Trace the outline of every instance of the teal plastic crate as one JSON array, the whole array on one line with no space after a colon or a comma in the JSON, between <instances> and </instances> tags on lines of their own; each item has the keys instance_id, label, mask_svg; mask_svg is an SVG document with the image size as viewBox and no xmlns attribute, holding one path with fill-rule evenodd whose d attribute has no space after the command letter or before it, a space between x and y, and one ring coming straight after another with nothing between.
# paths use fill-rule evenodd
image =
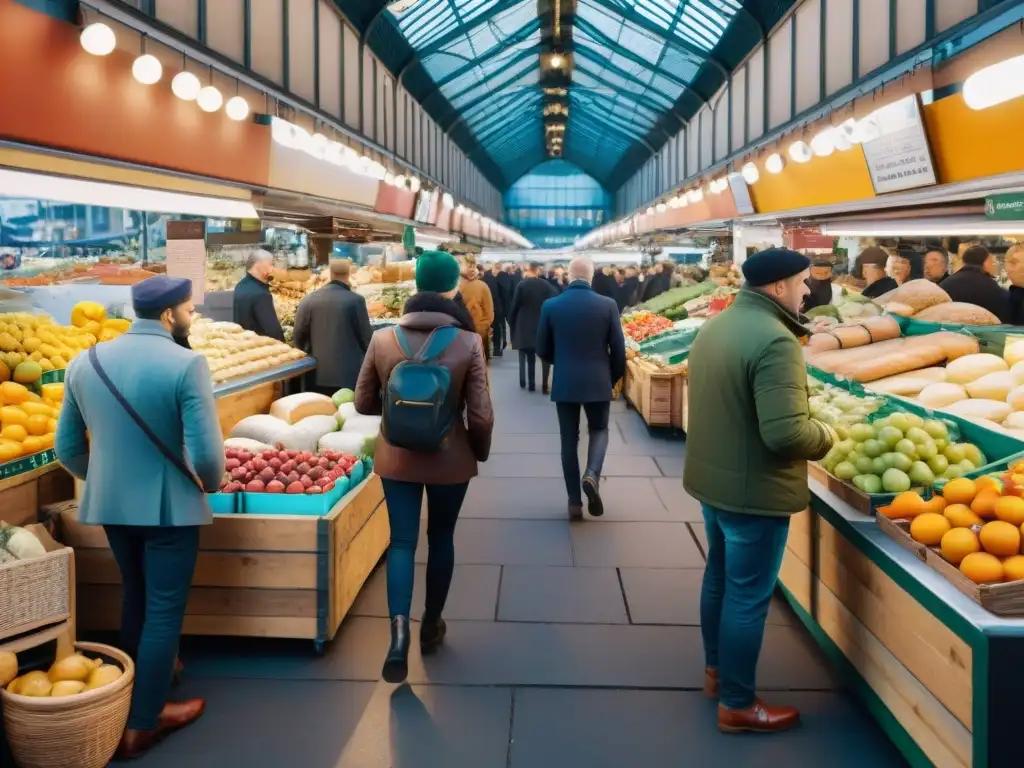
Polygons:
<instances>
[{"instance_id":1,"label":"teal plastic crate","mask_svg":"<svg viewBox=\"0 0 1024 768\"><path fill-rule=\"evenodd\" d=\"M207 495L208 500L213 514L235 514L241 511L239 508L243 494L239 492L237 493L216 493Z\"/></svg>"},{"instance_id":2,"label":"teal plastic crate","mask_svg":"<svg viewBox=\"0 0 1024 768\"><path fill-rule=\"evenodd\" d=\"M306 494L291 494L243 493L244 514L325 516L349 490L350 482L348 478L342 478L337 481L333 490L328 493L312 495Z\"/></svg>"}]
</instances>

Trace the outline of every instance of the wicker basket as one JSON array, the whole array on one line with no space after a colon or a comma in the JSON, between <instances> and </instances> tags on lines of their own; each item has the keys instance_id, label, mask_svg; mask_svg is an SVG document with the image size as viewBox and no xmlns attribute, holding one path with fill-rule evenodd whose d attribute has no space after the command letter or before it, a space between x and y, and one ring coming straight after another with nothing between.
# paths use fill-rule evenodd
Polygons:
<instances>
[{"instance_id":1,"label":"wicker basket","mask_svg":"<svg viewBox=\"0 0 1024 768\"><path fill-rule=\"evenodd\" d=\"M105 657L122 668L125 672L117 681L101 688L76 695L52 699L27 697L2 691L4 727L11 750L18 768L103 768L108 765L118 746L128 720L134 680L134 664L127 654L110 646L79 641L76 645L78 652Z\"/></svg>"},{"instance_id":2,"label":"wicker basket","mask_svg":"<svg viewBox=\"0 0 1024 768\"><path fill-rule=\"evenodd\" d=\"M0 566L0 640L27 632L68 619L70 615L69 582L73 549L63 548L40 557L15 561Z\"/></svg>"}]
</instances>

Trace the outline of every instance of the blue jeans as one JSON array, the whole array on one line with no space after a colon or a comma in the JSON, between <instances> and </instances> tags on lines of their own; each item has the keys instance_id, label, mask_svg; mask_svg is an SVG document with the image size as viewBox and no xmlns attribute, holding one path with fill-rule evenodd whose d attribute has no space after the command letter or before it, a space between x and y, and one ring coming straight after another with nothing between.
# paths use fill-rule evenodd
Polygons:
<instances>
[{"instance_id":1,"label":"blue jeans","mask_svg":"<svg viewBox=\"0 0 1024 768\"><path fill-rule=\"evenodd\" d=\"M588 447L587 464L585 473L599 480L609 443L610 402L572 403L558 402L556 408L560 433L561 455L563 474L570 503L582 505L582 495L578 451L581 408L586 413L589 442Z\"/></svg>"},{"instance_id":2,"label":"blue jeans","mask_svg":"<svg viewBox=\"0 0 1024 768\"><path fill-rule=\"evenodd\" d=\"M120 641L123 650L134 659L136 666L131 709L127 728L149 731L157 727L159 716L168 699L182 626L199 547L199 526L163 527L106 525L104 529L122 578L123 598Z\"/></svg>"},{"instance_id":3,"label":"blue jeans","mask_svg":"<svg viewBox=\"0 0 1024 768\"><path fill-rule=\"evenodd\" d=\"M708 546L707 563L703 580L700 609L706 666L718 670L720 682L719 702L728 709L744 709L753 705L755 698L756 668L771 598L775 588L788 535L789 517L771 517L728 512L703 504Z\"/></svg>"},{"instance_id":4,"label":"blue jeans","mask_svg":"<svg viewBox=\"0 0 1024 768\"><path fill-rule=\"evenodd\" d=\"M425 620L435 621L440 618L446 602L454 567L454 530L468 487L468 483L446 485L413 483L388 479L382 479L391 532L386 569L389 613L391 617L410 614L415 572L415 554L419 533L423 493L426 489L428 507L428 558L426 580Z\"/></svg>"}]
</instances>

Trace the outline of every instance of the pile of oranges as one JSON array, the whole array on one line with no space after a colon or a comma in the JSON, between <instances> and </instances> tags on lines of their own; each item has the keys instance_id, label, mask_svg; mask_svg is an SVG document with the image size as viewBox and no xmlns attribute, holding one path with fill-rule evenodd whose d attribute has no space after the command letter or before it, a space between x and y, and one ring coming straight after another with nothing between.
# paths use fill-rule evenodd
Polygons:
<instances>
[{"instance_id":1,"label":"pile of oranges","mask_svg":"<svg viewBox=\"0 0 1024 768\"><path fill-rule=\"evenodd\" d=\"M64 384L44 384L41 388L41 394L36 394L23 385L15 382L0 382L0 464L53 448L56 429L63 397Z\"/></svg>"},{"instance_id":2,"label":"pile of oranges","mask_svg":"<svg viewBox=\"0 0 1024 768\"><path fill-rule=\"evenodd\" d=\"M1024 580L1024 555L1021 550L1024 539L1024 463L1012 468L1004 477L984 476L977 479L957 478L947 483L940 494L926 501L917 493L910 491L897 495L890 506L879 508L878 512L888 518L910 520L910 535L915 541L930 547L937 547L943 558L960 569L967 578L980 585Z\"/></svg>"}]
</instances>

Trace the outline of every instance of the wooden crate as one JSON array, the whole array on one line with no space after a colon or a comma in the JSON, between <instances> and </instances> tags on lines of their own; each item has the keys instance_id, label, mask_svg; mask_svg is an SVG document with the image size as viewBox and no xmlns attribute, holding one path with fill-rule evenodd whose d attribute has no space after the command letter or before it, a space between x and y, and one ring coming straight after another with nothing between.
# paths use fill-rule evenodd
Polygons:
<instances>
[{"instance_id":1,"label":"wooden crate","mask_svg":"<svg viewBox=\"0 0 1024 768\"><path fill-rule=\"evenodd\" d=\"M637 395L638 400L636 404L646 423L650 426L672 426L672 381L675 376L662 373L657 366L642 360L635 360L633 373L636 378L638 390Z\"/></svg>"},{"instance_id":2,"label":"wooden crate","mask_svg":"<svg viewBox=\"0 0 1024 768\"><path fill-rule=\"evenodd\" d=\"M830 474L819 464L815 462L807 462L808 477L822 484L831 492L858 511L864 514L874 515L874 505L870 496Z\"/></svg>"},{"instance_id":3,"label":"wooden crate","mask_svg":"<svg viewBox=\"0 0 1024 768\"><path fill-rule=\"evenodd\" d=\"M922 561L926 561L926 553L928 548L911 537L909 532L910 520L890 520L882 515L877 515L876 520L878 527L901 546L911 552Z\"/></svg>"},{"instance_id":4,"label":"wooden crate","mask_svg":"<svg viewBox=\"0 0 1024 768\"><path fill-rule=\"evenodd\" d=\"M925 548L926 557L925 562L940 573L963 594L993 614L1003 617L1011 618L1024 616L1024 581L1018 581L987 585L979 585L970 580L955 566L945 560L936 548Z\"/></svg>"},{"instance_id":5,"label":"wooden crate","mask_svg":"<svg viewBox=\"0 0 1024 768\"><path fill-rule=\"evenodd\" d=\"M276 515L216 515L213 524L202 529L199 554L183 628L184 634L314 639L319 648L333 637L366 580L389 545L390 534L381 480L373 473L323 517ZM62 539L77 551L79 625L85 630L110 630L119 627L121 604L120 576L102 528L80 524L74 514L66 513L62 522Z\"/></svg>"},{"instance_id":6,"label":"wooden crate","mask_svg":"<svg viewBox=\"0 0 1024 768\"><path fill-rule=\"evenodd\" d=\"M73 498L74 494L73 478L58 463L52 463L34 470L13 476L0 481L0 521L21 526L37 522L39 518L39 511L41 507Z\"/></svg>"},{"instance_id":7,"label":"wooden crate","mask_svg":"<svg viewBox=\"0 0 1024 768\"><path fill-rule=\"evenodd\" d=\"M671 387L671 406L670 410L671 426L685 431L687 426L688 409L686 403L688 396L688 381L686 375L675 375L672 380Z\"/></svg>"}]
</instances>

